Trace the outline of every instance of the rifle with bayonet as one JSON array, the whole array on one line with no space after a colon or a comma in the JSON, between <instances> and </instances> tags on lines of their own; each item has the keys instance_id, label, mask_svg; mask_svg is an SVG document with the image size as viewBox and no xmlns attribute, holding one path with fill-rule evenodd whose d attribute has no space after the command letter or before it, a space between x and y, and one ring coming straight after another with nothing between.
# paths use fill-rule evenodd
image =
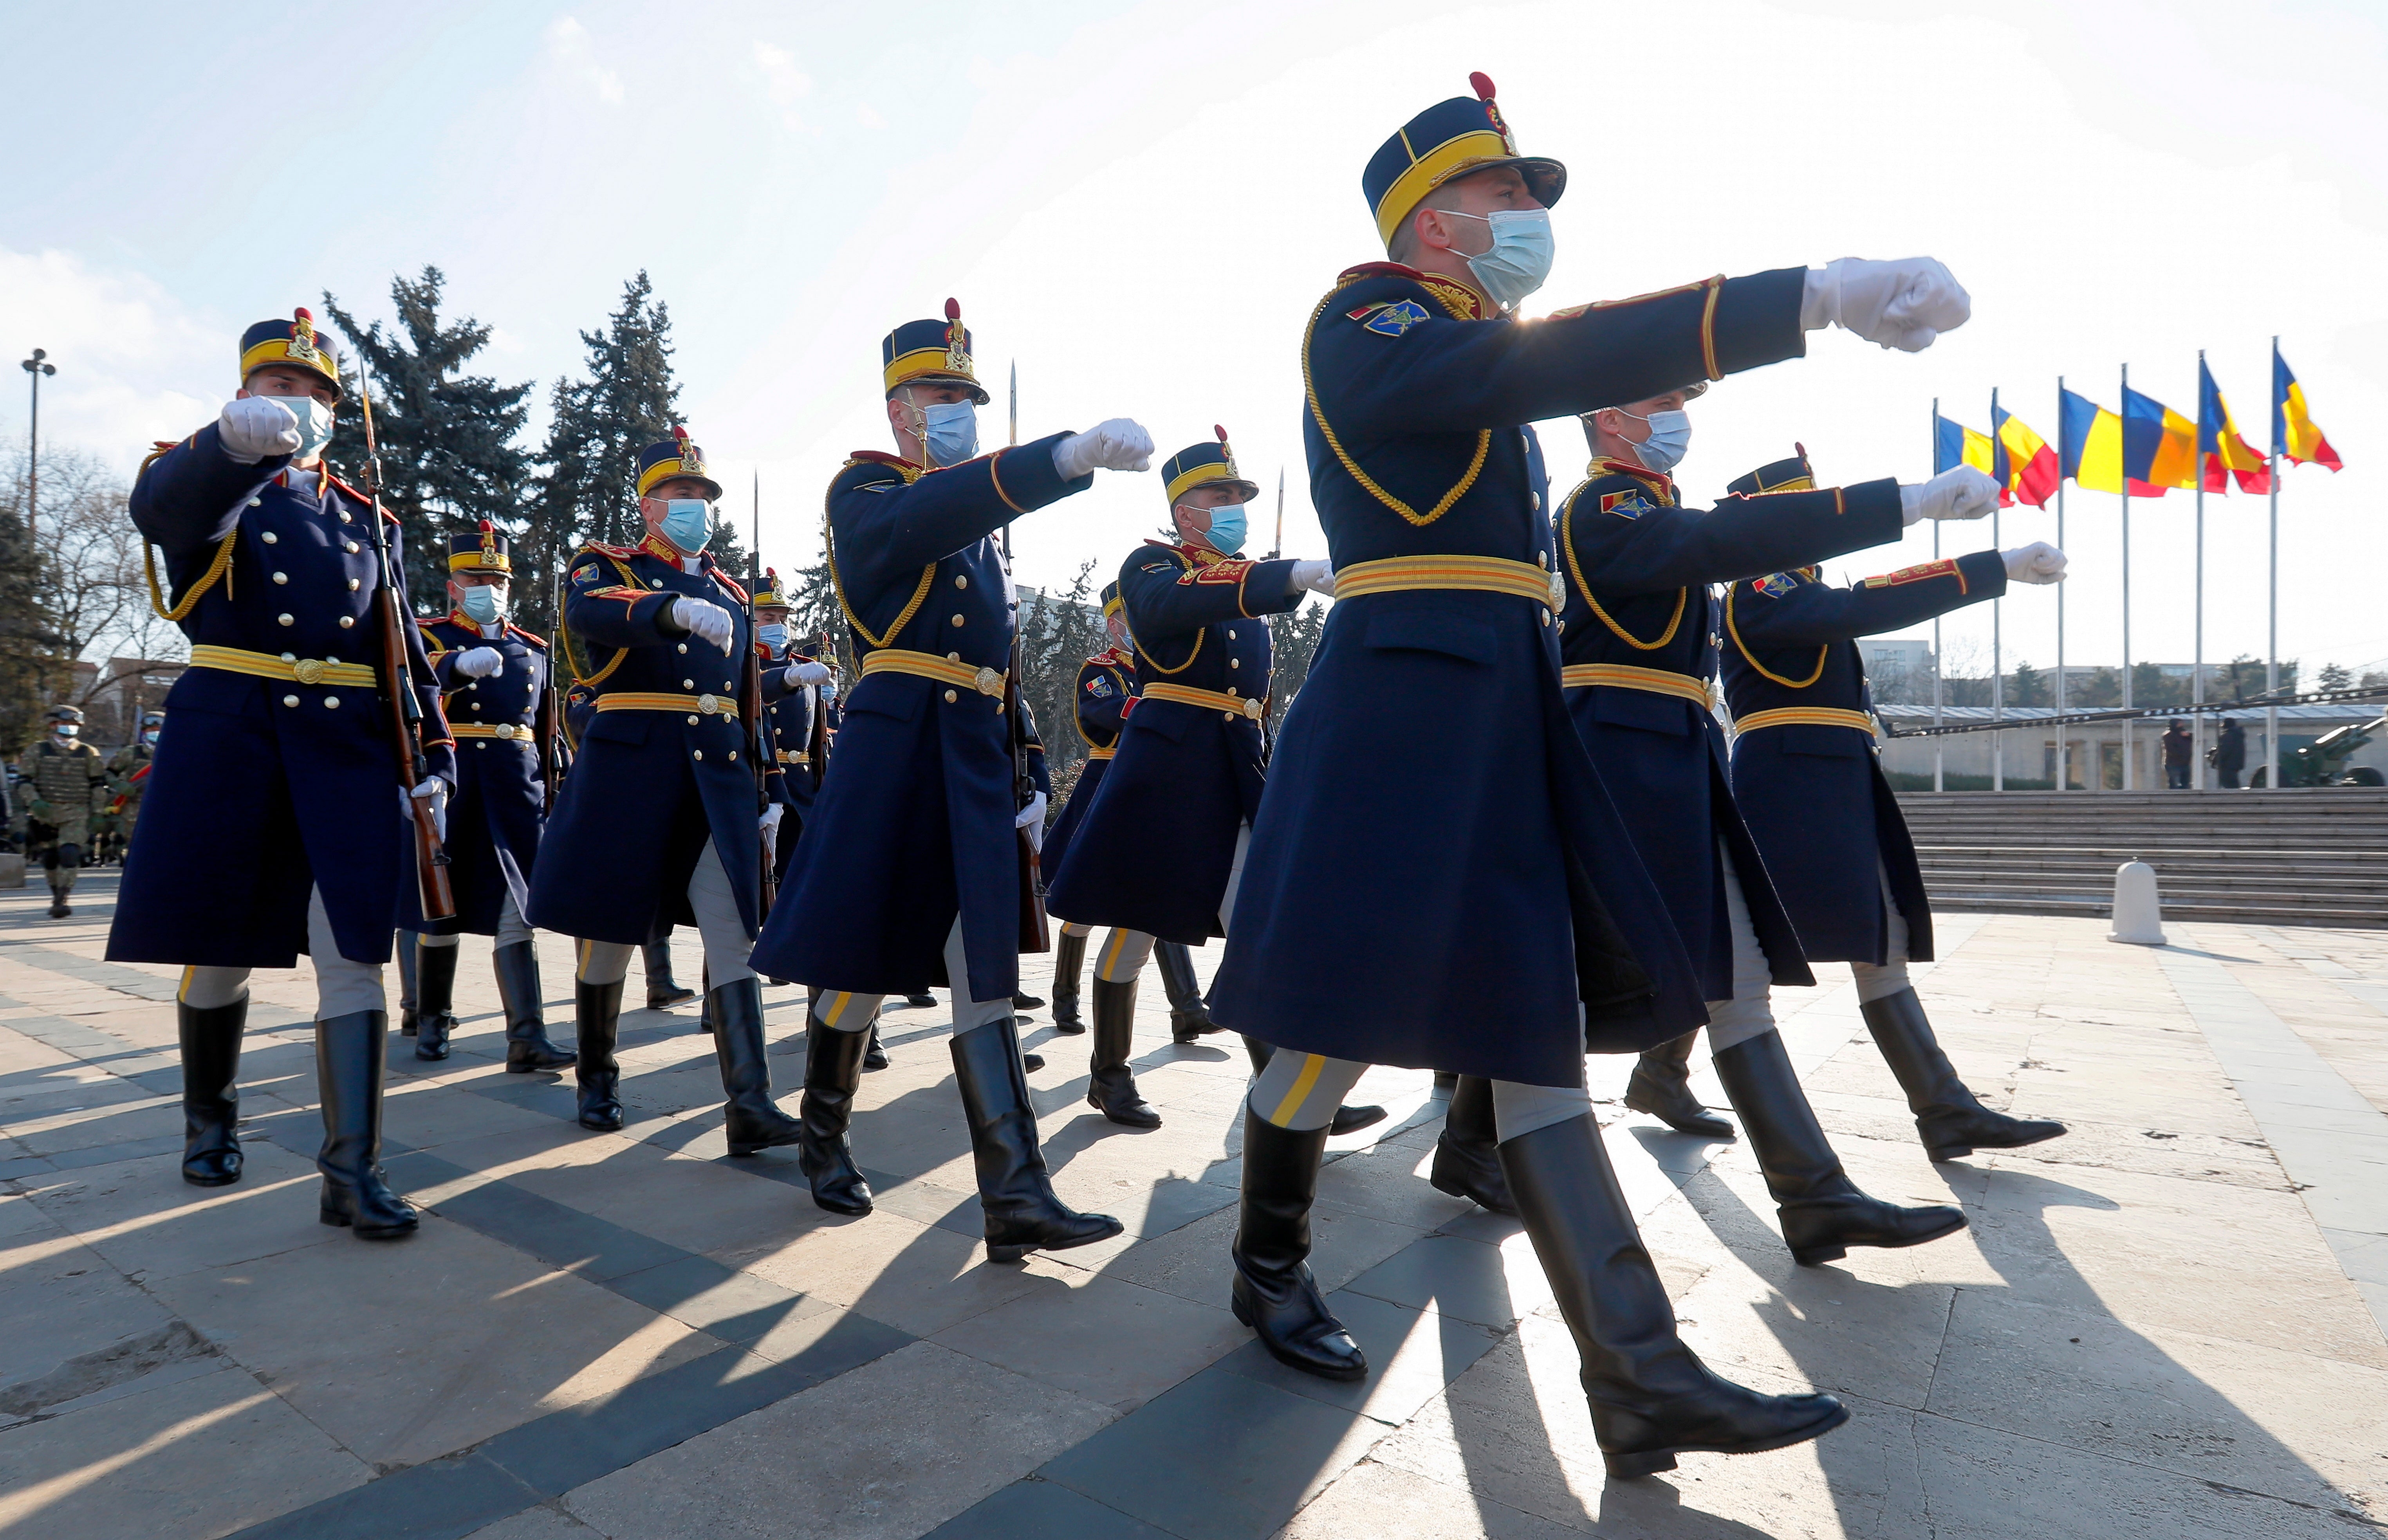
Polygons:
<instances>
[{"instance_id":1,"label":"rifle with bayonet","mask_svg":"<svg viewBox=\"0 0 2388 1540\"><path fill-rule=\"evenodd\" d=\"M562 574L560 568L551 572L552 625L545 681L535 718L535 740L540 762L543 793L542 813L552 814L563 775L564 737L561 730L562 710L560 673L565 662L562 645Z\"/></svg>"},{"instance_id":2,"label":"rifle with bayonet","mask_svg":"<svg viewBox=\"0 0 2388 1540\"><path fill-rule=\"evenodd\" d=\"M422 918L443 921L456 915L448 856L429 800L413 794L429 771L423 739L424 716L410 666L406 633L415 621L400 597L387 530L378 496L382 480L367 373L362 360L359 361L359 396L365 448L365 485L370 535L377 562L372 613L379 642L381 691L389 717L400 783L413 824L415 865Z\"/></svg>"},{"instance_id":3,"label":"rifle with bayonet","mask_svg":"<svg viewBox=\"0 0 2388 1540\"><path fill-rule=\"evenodd\" d=\"M773 805L768 776L777 766L776 735L766 720L762 701L761 655L753 595L759 590L763 576L758 572L751 576L745 596L746 640L740 705L741 721L745 733L758 795L758 818ZM776 899L776 861L772 842L758 839L759 861L758 915L767 916Z\"/></svg>"}]
</instances>

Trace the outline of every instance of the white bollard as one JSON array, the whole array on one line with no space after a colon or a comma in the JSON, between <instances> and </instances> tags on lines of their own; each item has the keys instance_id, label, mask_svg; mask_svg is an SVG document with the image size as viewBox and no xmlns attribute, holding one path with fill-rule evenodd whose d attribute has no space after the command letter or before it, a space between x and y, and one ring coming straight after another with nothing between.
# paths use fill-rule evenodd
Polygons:
<instances>
[{"instance_id":1,"label":"white bollard","mask_svg":"<svg viewBox=\"0 0 2388 1540\"><path fill-rule=\"evenodd\" d=\"M2161 922L2161 906L2154 867L2143 861L2134 860L2116 868L2109 940L2120 943L2158 946L2166 944Z\"/></svg>"}]
</instances>

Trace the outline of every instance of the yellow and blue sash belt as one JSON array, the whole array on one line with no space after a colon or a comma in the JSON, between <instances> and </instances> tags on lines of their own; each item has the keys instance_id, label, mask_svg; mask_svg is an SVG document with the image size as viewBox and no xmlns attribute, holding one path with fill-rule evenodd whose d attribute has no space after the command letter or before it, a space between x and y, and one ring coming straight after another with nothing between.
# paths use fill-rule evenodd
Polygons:
<instances>
[{"instance_id":1,"label":"yellow and blue sash belt","mask_svg":"<svg viewBox=\"0 0 2388 1540\"><path fill-rule=\"evenodd\" d=\"M1334 572L1335 596L1338 600L1388 592L1436 589L1501 593L1531 600L1557 610L1564 604L1563 580L1554 572L1533 564L1499 558L1456 555L1430 555L1382 559L1349 565Z\"/></svg>"},{"instance_id":2,"label":"yellow and blue sash belt","mask_svg":"<svg viewBox=\"0 0 2388 1540\"><path fill-rule=\"evenodd\" d=\"M1755 713L1736 718L1734 724L1736 733L1744 733L1764 727L1791 725L1810 725L1853 728L1873 737L1874 733L1874 722L1866 713L1855 711L1827 708L1778 708Z\"/></svg>"},{"instance_id":3,"label":"yellow and blue sash belt","mask_svg":"<svg viewBox=\"0 0 2388 1540\"><path fill-rule=\"evenodd\" d=\"M1006 691L1007 671L967 664L957 660L908 650L882 649L864 655L859 671L863 677L886 671L921 676L999 699Z\"/></svg>"},{"instance_id":4,"label":"yellow and blue sash belt","mask_svg":"<svg viewBox=\"0 0 2388 1540\"><path fill-rule=\"evenodd\" d=\"M1588 663L1566 665L1561 672L1564 688L1604 687L1624 688L1682 698L1712 710L1715 703L1712 688L1707 681L1675 672L1623 664Z\"/></svg>"},{"instance_id":5,"label":"yellow and blue sash belt","mask_svg":"<svg viewBox=\"0 0 2388 1540\"><path fill-rule=\"evenodd\" d=\"M455 722L451 724L453 735L458 739L493 739L520 741L526 747L536 747L535 728L529 724L488 724L469 722Z\"/></svg>"},{"instance_id":6,"label":"yellow and blue sash belt","mask_svg":"<svg viewBox=\"0 0 2388 1540\"><path fill-rule=\"evenodd\" d=\"M376 673L370 665L328 660L292 658L211 645L195 645L191 650L190 665L264 678L314 685L373 687L378 683Z\"/></svg>"},{"instance_id":7,"label":"yellow and blue sash belt","mask_svg":"<svg viewBox=\"0 0 2388 1540\"><path fill-rule=\"evenodd\" d=\"M1156 681L1143 685L1141 699L1169 701L1208 710L1216 710L1230 717L1239 716L1257 721L1264 714L1265 705L1262 700Z\"/></svg>"},{"instance_id":8,"label":"yellow and blue sash belt","mask_svg":"<svg viewBox=\"0 0 2388 1540\"><path fill-rule=\"evenodd\" d=\"M716 694L689 695L657 692L637 692L618 691L599 696L594 707L599 713L637 710L736 716L740 708L734 697Z\"/></svg>"},{"instance_id":9,"label":"yellow and blue sash belt","mask_svg":"<svg viewBox=\"0 0 2388 1540\"><path fill-rule=\"evenodd\" d=\"M794 764L809 767L811 761L808 751L796 751L781 750L777 751L777 762L783 764Z\"/></svg>"},{"instance_id":10,"label":"yellow and blue sash belt","mask_svg":"<svg viewBox=\"0 0 2388 1540\"><path fill-rule=\"evenodd\" d=\"M1107 747L1090 748L1086 756L1089 761L1109 760L1116 754L1116 746Z\"/></svg>"}]
</instances>

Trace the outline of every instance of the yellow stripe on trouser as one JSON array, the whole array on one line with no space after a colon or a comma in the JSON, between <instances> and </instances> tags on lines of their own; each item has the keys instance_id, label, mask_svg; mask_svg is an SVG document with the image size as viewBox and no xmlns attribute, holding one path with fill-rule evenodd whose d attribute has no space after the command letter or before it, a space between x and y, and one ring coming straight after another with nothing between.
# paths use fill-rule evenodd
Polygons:
<instances>
[{"instance_id":1,"label":"yellow stripe on trouser","mask_svg":"<svg viewBox=\"0 0 2388 1540\"><path fill-rule=\"evenodd\" d=\"M1327 1062L1323 1055L1304 1054L1302 1065L1289 1092L1273 1111L1266 1115L1268 1121L1279 1127L1286 1127L1298 1111L1317 1079Z\"/></svg>"},{"instance_id":2,"label":"yellow stripe on trouser","mask_svg":"<svg viewBox=\"0 0 2388 1540\"><path fill-rule=\"evenodd\" d=\"M818 1004L816 1013L825 1026L836 1029L855 997L850 991L824 991Z\"/></svg>"},{"instance_id":3,"label":"yellow stripe on trouser","mask_svg":"<svg viewBox=\"0 0 2388 1540\"><path fill-rule=\"evenodd\" d=\"M1622 664L1592 663L1567 665L1562 670L1563 688L1618 688L1681 698L1710 709L1715 704L1711 688L1705 680L1673 672Z\"/></svg>"},{"instance_id":4,"label":"yellow stripe on trouser","mask_svg":"<svg viewBox=\"0 0 2388 1540\"><path fill-rule=\"evenodd\" d=\"M1143 699L1166 701L1219 712L1229 716L1242 716L1256 720L1265 713L1265 704L1261 699L1241 697L1233 694L1170 684L1163 680L1145 684L1141 692Z\"/></svg>"},{"instance_id":5,"label":"yellow stripe on trouser","mask_svg":"<svg viewBox=\"0 0 2388 1540\"><path fill-rule=\"evenodd\" d=\"M1007 671L967 664L956 660L908 650L883 649L866 654L859 668L862 676L887 671L912 675L974 690L992 698L1005 694Z\"/></svg>"},{"instance_id":6,"label":"yellow stripe on trouser","mask_svg":"<svg viewBox=\"0 0 2388 1540\"><path fill-rule=\"evenodd\" d=\"M1433 555L1382 559L1341 567L1334 573L1334 597L1339 600L1385 592L1442 589L1503 593L1535 600L1553 609L1560 608L1565 593L1557 574L1541 566L1500 558L1451 555Z\"/></svg>"},{"instance_id":7,"label":"yellow stripe on trouser","mask_svg":"<svg viewBox=\"0 0 2388 1540\"><path fill-rule=\"evenodd\" d=\"M1860 712L1829 708L1776 708L1734 718L1735 732L1747 732L1768 726L1790 725L1813 725L1853 728L1873 737L1874 733L1874 724L1867 714Z\"/></svg>"},{"instance_id":8,"label":"yellow stripe on trouser","mask_svg":"<svg viewBox=\"0 0 2388 1540\"><path fill-rule=\"evenodd\" d=\"M286 659L275 655L210 645L196 645L191 649L190 666L308 685L374 687L378 680L370 665L316 659Z\"/></svg>"}]
</instances>

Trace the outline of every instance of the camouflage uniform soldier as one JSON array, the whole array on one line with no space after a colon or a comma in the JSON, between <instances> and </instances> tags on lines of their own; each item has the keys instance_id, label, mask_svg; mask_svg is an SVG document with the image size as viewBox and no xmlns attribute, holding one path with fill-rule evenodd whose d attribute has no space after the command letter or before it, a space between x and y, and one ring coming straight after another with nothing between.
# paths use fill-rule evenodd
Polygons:
<instances>
[{"instance_id":1,"label":"camouflage uniform soldier","mask_svg":"<svg viewBox=\"0 0 2388 1540\"><path fill-rule=\"evenodd\" d=\"M116 751L107 761L108 790L111 798L111 810L118 819L119 851L129 850L148 780L148 767L155 757L164 721L164 712L154 710L144 713L137 740Z\"/></svg>"},{"instance_id":2,"label":"camouflage uniform soldier","mask_svg":"<svg viewBox=\"0 0 2388 1540\"><path fill-rule=\"evenodd\" d=\"M79 740L84 713L72 706L57 706L46 713L51 731L25 750L18 765L25 784L18 795L25 801L28 816L27 847L29 858L38 859L46 873L52 894L49 916L62 919L71 913L68 901L90 840L92 819L108 775L98 750Z\"/></svg>"}]
</instances>

